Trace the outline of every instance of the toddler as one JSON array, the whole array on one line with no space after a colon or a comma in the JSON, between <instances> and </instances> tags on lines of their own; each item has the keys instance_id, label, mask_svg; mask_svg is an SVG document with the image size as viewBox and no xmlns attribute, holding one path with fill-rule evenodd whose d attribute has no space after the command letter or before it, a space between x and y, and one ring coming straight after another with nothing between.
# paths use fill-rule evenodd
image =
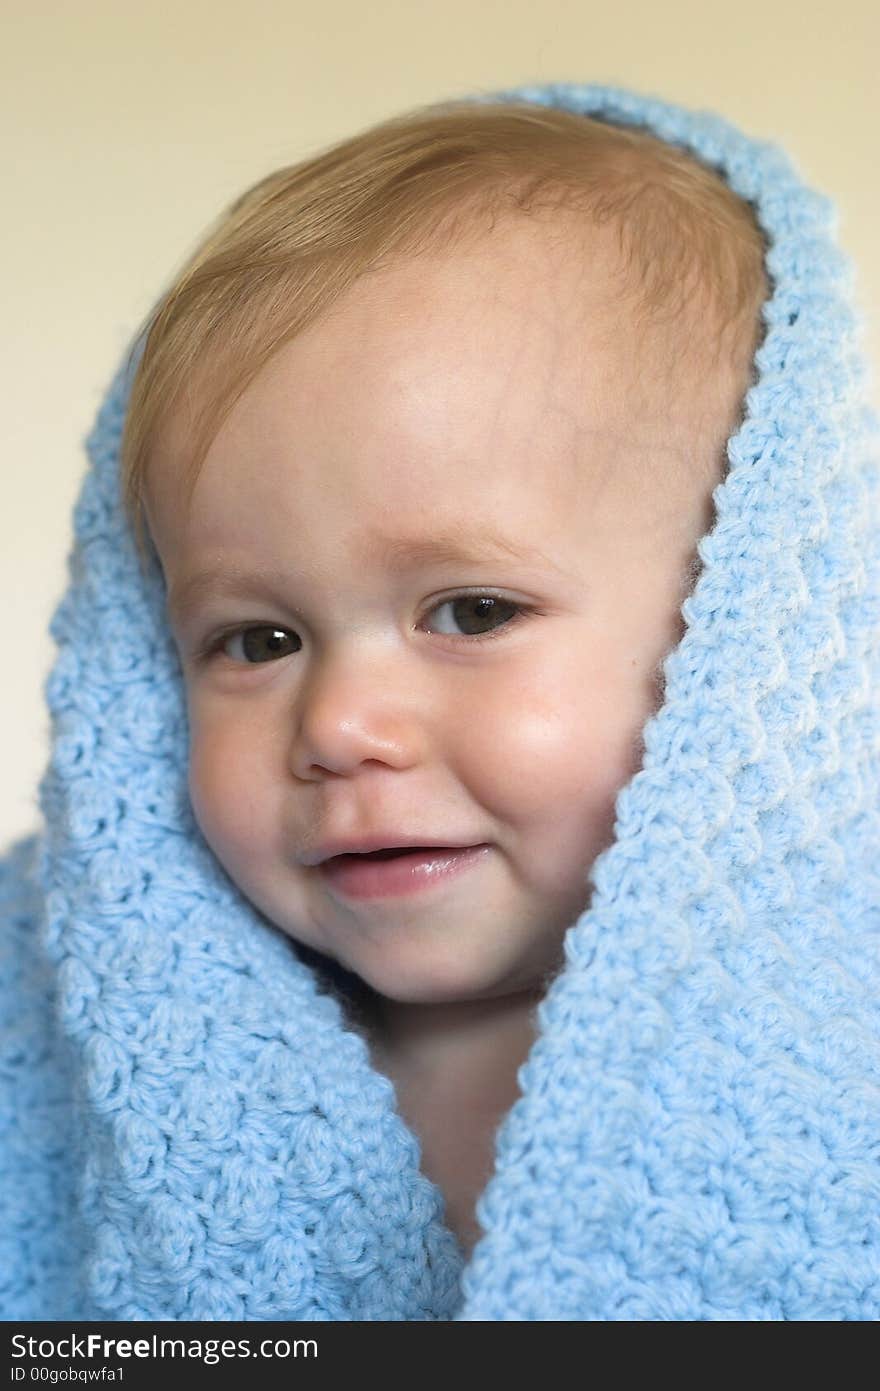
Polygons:
<instances>
[{"instance_id":1,"label":"toddler","mask_svg":"<svg viewBox=\"0 0 880 1391\"><path fill-rule=\"evenodd\" d=\"M647 134L624 132L565 113L504 105L424 115L340 148L333 175L337 204L322 207L319 240L306 221L330 177L320 159L263 188L172 290L141 367L144 382L164 372L188 383L180 358L200 344L199 380L212 372L212 342L236 308L265 241L294 336L252 306L247 328L233 317L228 335L245 334L236 373L270 340L274 351L225 415L193 480L191 454L199 386L156 418L138 477L164 578L189 706L191 802L204 837L233 880L273 924L363 981L374 1055L422 1143L424 1167L445 1194L449 1223L468 1251L477 1234L472 1207L490 1174L494 1128L516 1098L516 1074L532 1043L536 1003L561 963L564 933L589 902L585 871L611 839L616 793L639 767L639 736L656 700L659 664L681 634L680 604L749 375L764 288L761 239L748 211L717 177ZM366 250L392 237L396 249L362 268ZM143 398L136 381L129 429L135 434ZM359 277L336 289L352 263Z\"/></svg>"},{"instance_id":2,"label":"toddler","mask_svg":"<svg viewBox=\"0 0 880 1391\"><path fill-rule=\"evenodd\" d=\"M12 870L47 894L31 991L44 990L59 1058L50 1088L69 1125L83 1107L81 1151L63 1190L50 1146L42 1159L69 1241L63 1256L23 1213L21 1282L47 1272L56 1303L31 1317L214 1318L555 1318L852 1317L880 1313L877 1223L863 1197L877 1182L867 1004L877 956L843 925L876 926L876 570L857 561L874 498L863 452L842 466L841 437L863 439L854 379L833 376L841 334L830 243L817 238L813 281L777 252L823 205L763 148L709 118L605 88L556 87L443 104L392 119L256 184L219 220L152 311L111 400L92 443L114 500L78 503L80 608L55 616L71 643L46 692L62 714L40 800L50 830L7 862L6 900L24 933Z\"/></svg>"}]
</instances>

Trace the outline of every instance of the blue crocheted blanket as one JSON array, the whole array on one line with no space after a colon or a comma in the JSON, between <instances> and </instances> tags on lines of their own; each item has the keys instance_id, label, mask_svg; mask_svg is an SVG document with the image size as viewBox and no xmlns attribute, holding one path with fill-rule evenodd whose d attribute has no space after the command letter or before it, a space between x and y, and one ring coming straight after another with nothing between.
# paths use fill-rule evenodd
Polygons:
<instances>
[{"instance_id":1,"label":"blue crocheted blanket","mask_svg":"<svg viewBox=\"0 0 880 1391\"><path fill-rule=\"evenodd\" d=\"M50 623L57 652L46 686L52 749L39 792L43 823L0 859L0 1316L9 1319L877 1319L880 1306L880 454L849 264L836 243L834 205L804 184L779 148L745 136L719 117L607 86L565 84L492 93L645 127L708 161L754 209L767 238L772 292L743 421L728 443L729 470L714 494L716 521L698 546L704 568L682 609L687 629L665 664L665 701L644 729L644 764L618 794L613 842L590 869L593 901L565 936L565 965L538 1008L539 1033L520 1074L521 1096L497 1129L494 1171L476 1207L483 1234L467 1262L446 1224L441 1193L420 1170L420 1147L336 992L230 882L198 833L186 791L186 712L176 653L164 622L161 577L142 575L121 509L118 458L131 366L117 372L88 440L88 468L75 509L68 587Z\"/></svg>"}]
</instances>

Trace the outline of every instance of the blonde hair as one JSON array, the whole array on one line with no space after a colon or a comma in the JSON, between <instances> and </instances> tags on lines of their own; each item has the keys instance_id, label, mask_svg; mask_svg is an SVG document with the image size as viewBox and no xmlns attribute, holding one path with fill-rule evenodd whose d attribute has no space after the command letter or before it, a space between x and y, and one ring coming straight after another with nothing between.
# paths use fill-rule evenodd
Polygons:
<instances>
[{"instance_id":1,"label":"blonde hair","mask_svg":"<svg viewBox=\"0 0 880 1391\"><path fill-rule=\"evenodd\" d=\"M586 224L613 227L641 325L662 324L673 356L692 356L697 336L702 353L716 363L725 352L750 361L755 344L757 310L767 293L764 236L749 207L710 166L644 130L529 103L466 100L435 104L397 115L255 183L221 215L145 320L131 350L144 349L132 383L121 448L123 502L142 562L144 485L149 457L163 420L185 393L189 405L197 398L187 482L190 498L211 442L237 400L273 354L327 309L360 275L397 257L418 256L459 245L479 231L483 218L565 207L584 215Z\"/></svg>"}]
</instances>

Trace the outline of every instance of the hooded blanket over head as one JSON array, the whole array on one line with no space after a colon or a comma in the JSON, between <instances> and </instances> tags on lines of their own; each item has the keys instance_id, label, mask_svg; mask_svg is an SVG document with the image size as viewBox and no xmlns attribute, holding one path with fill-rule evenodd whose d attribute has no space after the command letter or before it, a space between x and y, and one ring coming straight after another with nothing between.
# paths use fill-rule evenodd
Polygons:
<instances>
[{"instance_id":1,"label":"hooded blanket over head","mask_svg":"<svg viewBox=\"0 0 880 1391\"><path fill-rule=\"evenodd\" d=\"M521 1094L496 1131L494 1171L476 1207L483 1234L467 1261L445 1220L442 1193L420 1170L420 1146L337 994L297 947L242 896L201 838L187 795L187 719L183 678L164 616L162 574L142 575L120 500L119 447L132 365L118 371L90 435L66 592L51 621L58 652L44 688L51 713L51 755L40 786L41 829L11 846L0 865L0 1314L7 1319L223 1320L878 1319L880 1308L880 452L848 261L836 245L834 204L805 186L778 147L746 137L721 118L606 86L562 84L475 97L524 100L644 127L714 167L753 208L768 241L765 329L709 533L698 544L704 568L682 609L687 629L665 663L665 700L644 729L644 763L617 797L614 841L589 867L593 901L566 934L564 965L538 1008L538 1036L518 1075Z\"/></svg>"}]
</instances>

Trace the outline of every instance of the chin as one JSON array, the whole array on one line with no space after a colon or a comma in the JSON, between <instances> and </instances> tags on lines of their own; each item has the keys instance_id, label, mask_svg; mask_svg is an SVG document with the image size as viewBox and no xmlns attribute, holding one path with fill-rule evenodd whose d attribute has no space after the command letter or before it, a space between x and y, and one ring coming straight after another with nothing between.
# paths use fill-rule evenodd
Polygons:
<instances>
[{"instance_id":1,"label":"chin","mask_svg":"<svg viewBox=\"0 0 880 1391\"><path fill-rule=\"evenodd\" d=\"M523 988L500 982L467 977L459 975L453 979L441 979L426 972L422 975L414 974L404 980L394 977L372 980L367 982L375 991L391 1001L401 1004L444 1005L463 1004L467 1002L499 998Z\"/></svg>"}]
</instances>

